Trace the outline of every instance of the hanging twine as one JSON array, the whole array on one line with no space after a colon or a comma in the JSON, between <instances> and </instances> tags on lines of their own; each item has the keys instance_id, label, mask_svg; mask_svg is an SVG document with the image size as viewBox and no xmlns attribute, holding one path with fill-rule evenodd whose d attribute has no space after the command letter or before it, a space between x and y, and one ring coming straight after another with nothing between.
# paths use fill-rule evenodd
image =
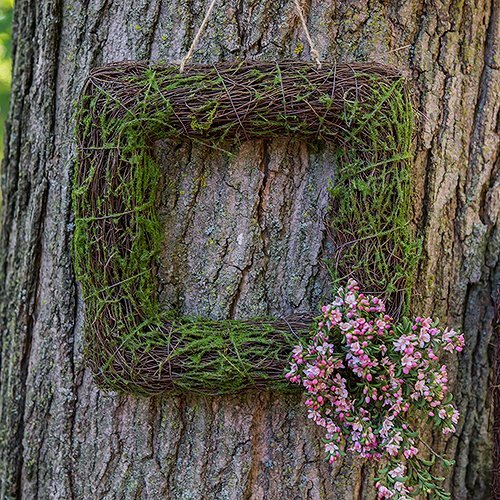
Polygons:
<instances>
[{"instance_id":1,"label":"hanging twine","mask_svg":"<svg viewBox=\"0 0 500 500\"><path fill-rule=\"evenodd\" d=\"M304 14L301 6L299 0L294 0L295 6L298 14L301 21L303 30L307 39L310 49L310 54L317 64L319 70L322 66L319 53L317 50L309 32Z\"/></svg>"},{"instance_id":2,"label":"hanging twine","mask_svg":"<svg viewBox=\"0 0 500 500\"><path fill-rule=\"evenodd\" d=\"M188 51L185 56L182 60L180 64L179 72L183 73L185 65L191 58L193 53L200 38L208 23L209 18L217 0L212 0L203 20L201 25L196 34Z\"/></svg>"},{"instance_id":3,"label":"hanging twine","mask_svg":"<svg viewBox=\"0 0 500 500\"><path fill-rule=\"evenodd\" d=\"M217 0L212 0L208 8L204 18L194 38L188 51L180 63L179 72L183 73L186 64L190 60L197 45L208 23L211 14ZM311 56L317 64L318 69L321 69L322 65L319 54L309 32L303 10L299 0L294 0L295 7L301 22L303 30L307 39L310 49L310 54Z\"/></svg>"}]
</instances>

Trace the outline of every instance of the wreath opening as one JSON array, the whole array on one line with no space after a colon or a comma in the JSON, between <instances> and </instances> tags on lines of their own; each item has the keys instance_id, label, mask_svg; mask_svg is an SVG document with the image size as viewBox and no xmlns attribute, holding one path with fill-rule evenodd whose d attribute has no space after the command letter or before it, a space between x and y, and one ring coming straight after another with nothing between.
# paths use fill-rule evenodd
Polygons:
<instances>
[{"instance_id":1,"label":"wreath opening","mask_svg":"<svg viewBox=\"0 0 500 500\"><path fill-rule=\"evenodd\" d=\"M158 301L157 261L165 235L156 210L160 171L151 150L156 139L186 138L226 151L225 144L258 138L270 139L285 135L312 142L335 141L339 167L329 191L331 204L328 222L335 240L335 258L328 264L334 288L351 277L369 291L383 296L395 316L408 309L415 268L419 257L419 245L410 227L410 172L413 112L405 81L399 72L382 64L366 63L321 66L297 62L263 63L246 61L239 63L188 66L181 75L176 67L123 62L93 70L84 87L75 120L78 154L73 193L75 220L73 247L75 270L84 297L86 324L86 354L100 387L145 395L180 389L216 395L262 387L287 391L295 388L282 377L291 349L311 328L313 315L280 319L266 318L215 321L202 318L178 317L174 312L161 310Z\"/></svg>"}]
</instances>

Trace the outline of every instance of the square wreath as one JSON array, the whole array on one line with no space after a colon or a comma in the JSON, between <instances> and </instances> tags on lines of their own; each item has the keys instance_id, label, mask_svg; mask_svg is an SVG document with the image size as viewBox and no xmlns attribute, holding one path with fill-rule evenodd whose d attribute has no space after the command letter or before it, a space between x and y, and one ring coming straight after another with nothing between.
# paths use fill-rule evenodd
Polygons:
<instances>
[{"instance_id":1,"label":"square wreath","mask_svg":"<svg viewBox=\"0 0 500 500\"><path fill-rule=\"evenodd\" d=\"M410 172L413 112L404 77L395 69L375 63L331 64L318 69L315 64L291 61L269 63L248 62L189 66L181 75L177 66L149 66L145 63L118 63L93 70L85 84L75 117L78 154L73 193L75 220L73 248L76 277L81 284L85 305L86 354L99 387L147 396L167 391L194 391L209 394L224 394L252 388L295 389L282 377L291 351L299 336L310 332L311 318L297 317L280 319L228 320L219 321L179 316L161 309L158 302L157 261L164 233L156 208L160 172L152 153L152 145L157 139L185 137L218 148L225 142L294 135L298 140L336 141L338 169L335 185L330 187L330 222L337 252L332 277L333 286L351 276L367 290L386 296L395 314L407 308L418 254L418 246L409 224Z\"/></svg>"}]
</instances>

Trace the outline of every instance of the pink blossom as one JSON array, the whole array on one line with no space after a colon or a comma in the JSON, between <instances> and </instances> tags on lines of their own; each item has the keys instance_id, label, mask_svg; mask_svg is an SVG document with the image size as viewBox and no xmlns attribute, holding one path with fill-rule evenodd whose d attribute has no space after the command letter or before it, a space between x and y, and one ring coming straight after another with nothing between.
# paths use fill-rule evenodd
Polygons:
<instances>
[{"instance_id":1,"label":"pink blossom","mask_svg":"<svg viewBox=\"0 0 500 500\"><path fill-rule=\"evenodd\" d=\"M424 348L425 344L429 342L431 337L430 336L428 329L425 329L423 328L420 333L419 336L419 346Z\"/></svg>"},{"instance_id":2,"label":"pink blossom","mask_svg":"<svg viewBox=\"0 0 500 500\"><path fill-rule=\"evenodd\" d=\"M330 319L332 322L332 324L337 324L342 318L342 314L338 308L333 310L332 310L330 314Z\"/></svg>"},{"instance_id":3,"label":"pink blossom","mask_svg":"<svg viewBox=\"0 0 500 500\"><path fill-rule=\"evenodd\" d=\"M406 469L406 468L404 464L399 464L398 466L390 471L389 470L389 475L394 478L398 477L402 477L405 475Z\"/></svg>"},{"instance_id":4,"label":"pink blossom","mask_svg":"<svg viewBox=\"0 0 500 500\"><path fill-rule=\"evenodd\" d=\"M423 394L425 388L426 388L424 380L418 380L415 385L415 389L421 393Z\"/></svg>"},{"instance_id":5,"label":"pink blossom","mask_svg":"<svg viewBox=\"0 0 500 500\"><path fill-rule=\"evenodd\" d=\"M395 493L392 492L387 488L386 487L381 485L381 486L378 487L378 494L379 498L383 499L384 498L389 498L393 497Z\"/></svg>"},{"instance_id":6,"label":"pink blossom","mask_svg":"<svg viewBox=\"0 0 500 500\"><path fill-rule=\"evenodd\" d=\"M379 498L408 498L422 492L418 483L413 483L405 476L406 464L411 463L414 471L425 466L414 458L420 451L415 445L411 422L406 417L415 414L422 419L439 415L437 424L445 435L453 433L460 415L451 403L444 404L448 381L447 368L439 361L444 351L455 352L464 348L464 337L454 330L438 328L431 318L416 317L413 323L398 323L385 312L385 305L380 298L361 293L356 282L350 280L346 290L340 288L332 303L322 307L322 319L318 321L317 328L306 347L296 346L292 353L289 369L285 376L290 382L302 385L308 395L305 401L309 418L324 431L327 458L331 464L341 457L345 450L360 458L368 458L375 461L384 460L391 465L376 483Z\"/></svg>"},{"instance_id":7,"label":"pink blossom","mask_svg":"<svg viewBox=\"0 0 500 500\"><path fill-rule=\"evenodd\" d=\"M414 447L415 446L411 446L407 449L405 449L403 453L406 459L409 459L414 456L418 454L418 448Z\"/></svg>"},{"instance_id":8,"label":"pink blossom","mask_svg":"<svg viewBox=\"0 0 500 500\"><path fill-rule=\"evenodd\" d=\"M400 337L395 341L393 343L396 352L402 352L406 350L410 345L411 347L411 339L404 335Z\"/></svg>"}]
</instances>

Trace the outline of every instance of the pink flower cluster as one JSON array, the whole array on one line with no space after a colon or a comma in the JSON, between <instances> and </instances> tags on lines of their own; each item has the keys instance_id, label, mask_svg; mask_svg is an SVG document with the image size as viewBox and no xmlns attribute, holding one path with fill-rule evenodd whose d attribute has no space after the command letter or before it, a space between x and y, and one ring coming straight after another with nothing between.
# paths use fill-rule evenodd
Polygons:
<instances>
[{"instance_id":1,"label":"pink flower cluster","mask_svg":"<svg viewBox=\"0 0 500 500\"><path fill-rule=\"evenodd\" d=\"M417 318L412 322L406 318L396 323L386 312L384 302L379 298L360 293L357 283L351 280L345 290L340 288L332 303L324 306L310 345L295 347L286 377L290 382L302 385L307 391L306 403L309 418L325 430L325 448L329 461L333 462L347 453L355 453L360 457L389 462L376 484L379 498L408 498L419 493L418 472L424 465L420 458L417 445L418 437L409 425L409 416L430 416L445 435L454 432L459 415L448 393L448 376L446 366L440 362L439 355L446 351L461 351L464 346L464 336L450 329L440 329L431 318ZM432 489L434 485L426 483L425 488Z\"/></svg>"}]
</instances>

